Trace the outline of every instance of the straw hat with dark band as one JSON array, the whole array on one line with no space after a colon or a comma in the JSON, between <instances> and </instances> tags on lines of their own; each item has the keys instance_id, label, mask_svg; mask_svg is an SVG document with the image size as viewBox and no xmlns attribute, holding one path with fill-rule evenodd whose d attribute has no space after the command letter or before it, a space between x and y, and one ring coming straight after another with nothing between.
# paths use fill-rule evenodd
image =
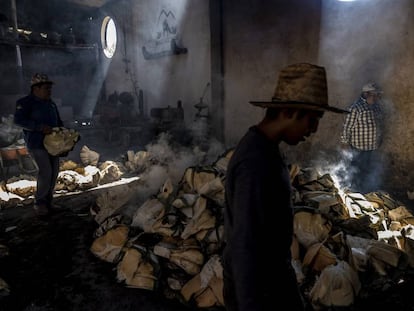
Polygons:
<instances>
[{"instance_id":1,"label":"straw hat with dark band","mask_svg":"<svg viewBox=\"0 0 414 311\"><path fill-rule=\"evenodd\" d=\"M265 108L296 108L323 111L329 111L337 113L349 113L349 111L335 107L329 106L328 101L326 74L324 67L319 66L307 63L299 63L288 66L281 70L275 92L271 101L249 101L253 105Z\"/></svg>"}]
</instances>

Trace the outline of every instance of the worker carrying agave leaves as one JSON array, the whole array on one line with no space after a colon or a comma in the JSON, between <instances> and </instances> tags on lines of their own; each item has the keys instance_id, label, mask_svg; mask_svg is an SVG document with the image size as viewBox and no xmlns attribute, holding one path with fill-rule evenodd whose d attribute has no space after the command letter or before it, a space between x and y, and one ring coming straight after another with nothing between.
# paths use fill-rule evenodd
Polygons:
<instances>
[{"instance_id":1,"label":"worker carrying agave leaves","mask_svg":"<svg viewBox=\"0 0 414 311\"><path fill-rule=\"evenodd\" d=\"M34 159L38 167L37 183L34 208L38 216L46 216L50 211L53 206L53 194L59 170L59 155L49 153L44 144L45 136L52 133L54 128L64 127L57 106L51 98L53 81L50 80L46 74L40 73L35 73L31 79L30 94L17 100L14 116L14 123L23 128L24 139L26 143L28 151Z\"/></svg>"}]
</instances>

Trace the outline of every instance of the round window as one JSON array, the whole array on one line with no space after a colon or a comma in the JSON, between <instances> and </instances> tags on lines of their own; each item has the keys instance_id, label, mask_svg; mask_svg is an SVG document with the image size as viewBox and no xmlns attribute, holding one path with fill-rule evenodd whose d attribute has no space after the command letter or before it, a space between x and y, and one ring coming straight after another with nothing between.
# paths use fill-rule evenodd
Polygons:
<instances>
[{"instance_id":1,"label":"round window","mask_svg":"<svg viewBox=\"0 0 414 311\"><path fill-rule=\"evenodd\" d=\"M114 54L116 49L117 37L116 27L114 22L112 18L108 16L106 16L103 21L102 23L101 32L101 41L104 53L107 58L112 58Z\"/></svg>"}]
</instances>

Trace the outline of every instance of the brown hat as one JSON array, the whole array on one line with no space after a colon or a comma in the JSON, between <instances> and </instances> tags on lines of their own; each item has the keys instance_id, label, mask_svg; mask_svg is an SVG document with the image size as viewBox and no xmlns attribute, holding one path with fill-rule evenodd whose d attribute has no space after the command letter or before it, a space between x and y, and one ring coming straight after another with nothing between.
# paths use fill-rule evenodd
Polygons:
<instances>
[{"instance_id":1,"label":"brown hat","mask_svg":"<svg viewBox=\"0 0 414 311\"><path fill-rule=\"evenodd\" d=\"M325 68L323 67L307 63L296 63L288 66L281 70L275 92L271 101L249 101L253 105L265 108L296 108L323 111L329 111L337 113L349 113L349 111L334 107L328 105L328 100L327 85Z\"/></svg>"},{"instance_id":2,"label":"brown hat","mask_svg":"<svg viewBox=\"0 0 414 311\"><path fill-rule=\"evenodd\" d=\"M44 84L53 84L54 82L50 80L49 79L47 75L43 73L36 73L32 76L31 81L31 85L32 87L37 85Z\"/></svg>"}]
</instances>

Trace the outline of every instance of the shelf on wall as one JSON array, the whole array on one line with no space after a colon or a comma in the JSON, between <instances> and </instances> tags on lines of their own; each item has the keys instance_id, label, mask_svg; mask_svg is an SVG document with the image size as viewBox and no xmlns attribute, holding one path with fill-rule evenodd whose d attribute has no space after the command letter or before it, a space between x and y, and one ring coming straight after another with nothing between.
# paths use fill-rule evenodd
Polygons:
<instances>
[{"instance_id":1,"label":"shelf on wall","mask_svg":"<svg viewBox=\"0 0 414 311\"><path fill-rule=\"evenodd\" d=\"M0 38L0 45L16 46L17 45L23 47L45 48L52 49L60 49L64 50L77 49L95 49L97 48L97 44L83 44L65 45L61 44L61 45L56 44L56 45L52 44L36 43L31 43L18 41L6 40L1 40Z\"/></svg>"}]
</instances>

